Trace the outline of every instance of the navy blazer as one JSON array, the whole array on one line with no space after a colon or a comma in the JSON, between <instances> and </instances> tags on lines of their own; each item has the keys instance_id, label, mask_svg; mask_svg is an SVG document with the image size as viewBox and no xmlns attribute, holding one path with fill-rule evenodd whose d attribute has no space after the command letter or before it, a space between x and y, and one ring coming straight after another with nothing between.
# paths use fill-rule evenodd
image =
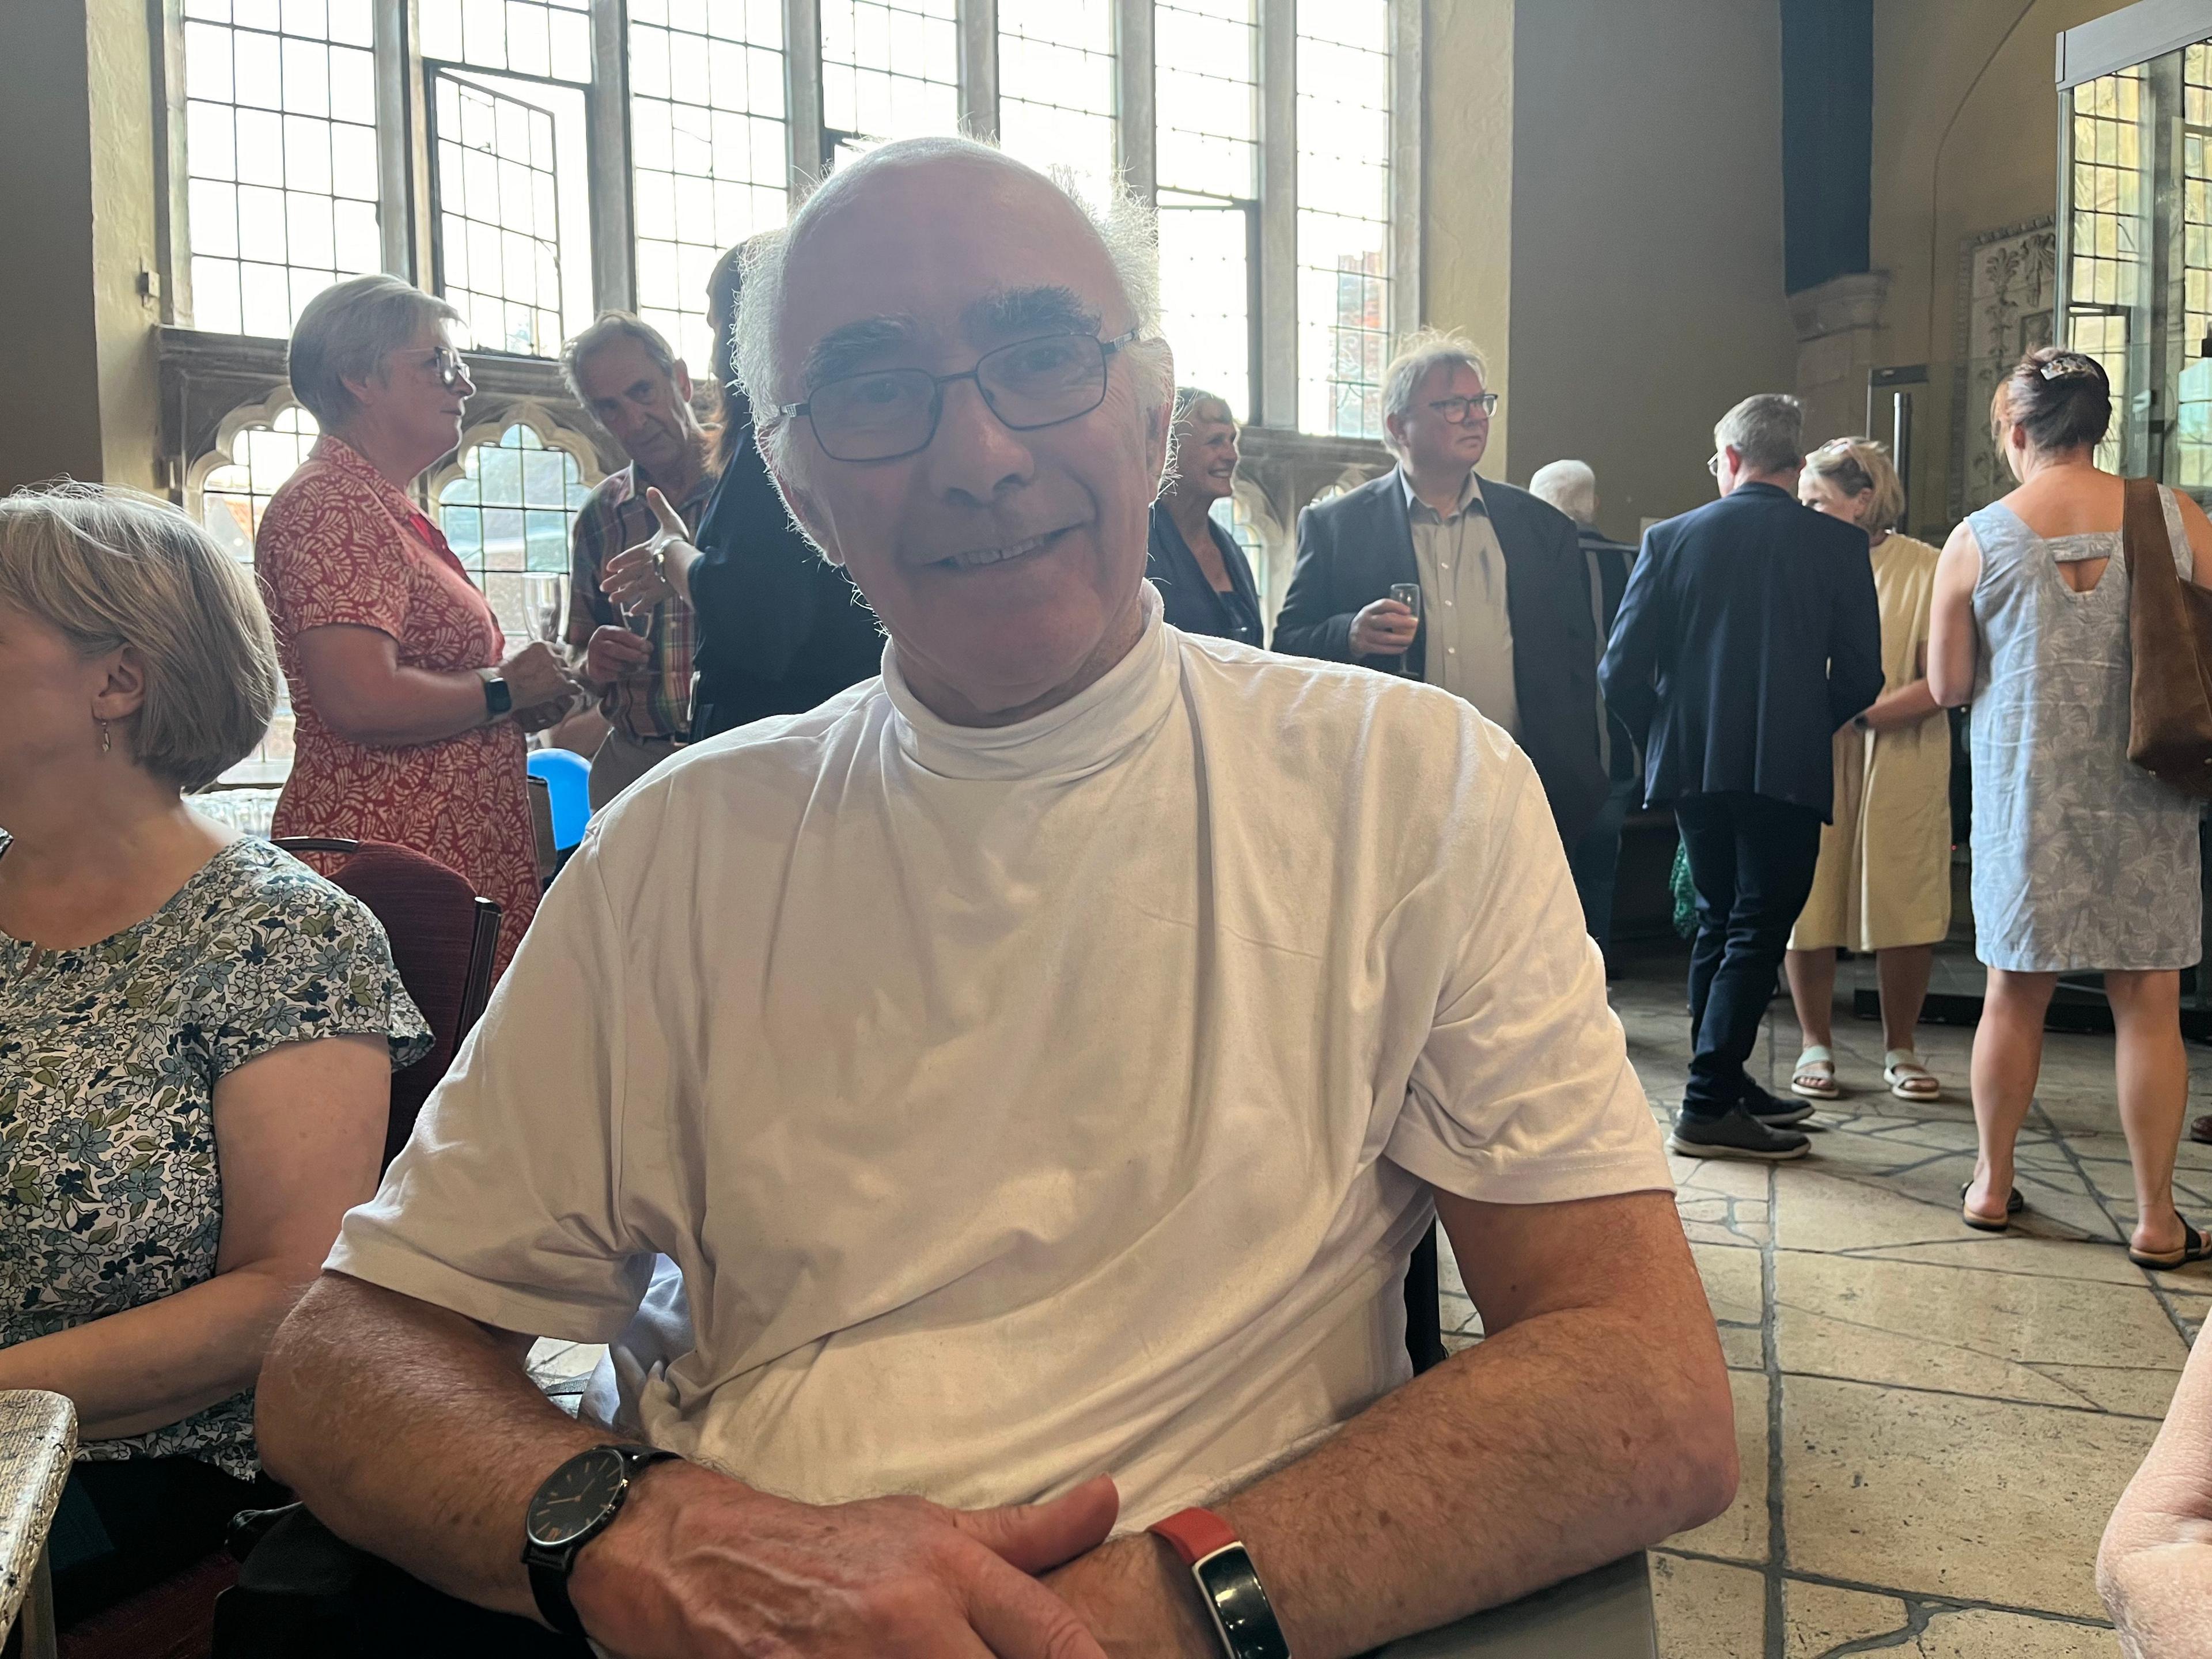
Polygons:
<instances>
[{"instance_id":1,"label":"navy blazer","mask_svg":"<svg viewBox=\"0 0 2212 1659\"><path fill-rule=\"evenodd\" d=\"M1504 557L1522 747L1536 767L1565 844L1573 846L1595 816L1609 787L1598 758L1596 642L1586 565L1572 520L1522 489L1485 478L1480 487ZM1273 640L1277 651L1396 672L1398 659L1386 655L1353 659L1349 641L1354 615L1398 583L1416 583L1419 579L1401 471L1394 470L1330 501L1306 508L1298 520L1297 559ZM1425 628L1407 653L1406 671L1416 678L1425 673Z\"/></svg>"},{"instance_id":2,"label":"navy blazer","mask_svg":"<svg viewBox=\"0 0 2212 1659\"><path fill-rule=\"evenodd\" d=\"M1151 510L1146 576L1163 594L1165 621L1185 633L1237 638L1231 606L1211 583L1163 503L1156 502ZM1248 642L1257 647L1264 644L1262 615L1254 576L1242 547L1211 517L1206 524L1231 580L1236 600L1246 609L1252 630Z\"/></svg>"},{"instance_id":3,"label":"navy blazer","mask_svg":"<svg viewBox=\"0 0 2212 1659\"><path fill-rule=\"evenodd\" d=\"M1600 671L1607 705L1645 750L1648 801L1655 805L1695 793L1751 793L1812 809L1830 819L1833 803L1832 734L1878 697L1883 687L1879 612L1866 534L1852 524L1807 509L1777 486L1750 483L1719 500L1651 527L1632 575Z\"/></svg>"}]
</instances>

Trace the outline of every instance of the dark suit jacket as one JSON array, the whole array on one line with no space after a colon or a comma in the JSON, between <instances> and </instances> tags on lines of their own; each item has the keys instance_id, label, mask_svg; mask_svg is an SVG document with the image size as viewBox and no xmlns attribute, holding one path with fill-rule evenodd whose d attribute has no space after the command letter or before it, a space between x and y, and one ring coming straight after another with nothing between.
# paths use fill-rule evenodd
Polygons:
<instances>
[{"instance_id":1,"label":"dark suit jacket","mask_svg":"<svg viewBox=\"0 0 2212 1659\"><path fill-rule=\"evenodd\" d=\"M1590 570L1598 632L1597 648L1601 653L1626 593L1628 577L1638 553L1635 548L1611 541L1593 526L1578 528L1578 542ZM1609 776L1618 782L1637 776L1637 753L1634 738L1616 715L1608 714Z\"/></svg>"},{"instance_id":2,"label":"dark suit jacket","mask_svg":"<svg viewBox=\"0 0 2212 1659\"><path fill-rule=\"evenodd\" d=\"M1573 846L1603 801L1608 783L1598 760L1596 645L1585 563L1571 520L1523 490L1485 478L1480 489L1504 557L1522 748L1537 769L1565 844ZM1395 657L1353 658L1349 641L1354 614L1398 583L1419 580L1401 473L1396 470L1300 514L1296 562L1272 642L1276 651L1395 671ZM1425 672L1425 629L1407 654L1407 671L1416 678Z\"/></svg>"},{"instance_id":3,"label":"dark suit jacket","mask_svg":"<svg viewBox=\"0 0 2212 1659\"><path fill-rule=\"evenodd\" d=\"M698 740L763 718L804 712L879 672L884 641L876 617L842 570L827 562L793 522L754 445L748 422L704 510L695 540L701 552L689 575L696 634L692 738Z\"/></svg>"},{"instance_id":4,"label":"dark suit jacket","mask_svg":"<svg viewBox=\"0 0 2212 1659\"><path fill-rule=\"evenodd\" d=\"M1237 638L1231 607L1211 584L1164 505L1156 502L1151 510L1146 576L1163 594L1165 621L1186 633ZM1249 618L1252 631L1247 641L1255 647L1263 645L1261 612L1255 580L1243 548L1210 518L1207 526L1231 581L1237 604Z\"/></svg>"},{"instance_id":5,"label":"dark suit jacket","mask_svg":"<svg viewBox=\"0 0 2212 1659\"><path fill-rule=\"evenodd\" d=\"M1774 485L1748 483L1725 498L1651 527L1629 584L1600 672L1607 702L1645 750L1648 800L1656 804L1696 793L1753 793L1832 814L1832 733L1874 701L1883 687L1878 609L1865 533L1849 523L1808 510Z\"/></svg>"}]
</instances>

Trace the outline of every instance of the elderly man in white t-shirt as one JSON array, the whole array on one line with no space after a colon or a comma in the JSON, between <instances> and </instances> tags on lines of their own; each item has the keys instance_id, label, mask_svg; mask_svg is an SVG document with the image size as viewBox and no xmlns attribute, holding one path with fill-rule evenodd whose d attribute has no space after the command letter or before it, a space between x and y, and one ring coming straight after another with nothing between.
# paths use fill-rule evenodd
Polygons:
<instances>
[{"instance_id":1,"label":"elderly man in white t-shirt","mask_svg":"<svg viewBox=\"0 0 2212 1659\"><path fill-rule=\"evenodd\" d=\"M1718 1512L1736 1479L1729 1394L1713 1326L1671 1202L1668 1172L1532 767L1468 703L1414 683L1178 634L1145 580L1147 514L1167 447L1172 381L1146 228L1131 210L1096 218L1042 176L977 144L927 139L881 147L819 189L748 278L738 348L764 450L799 523L857 582L890 633L881 681L686 750L607 813L553 890L471 1044L273 1349L259 1395L264 1456L331 1528L456 1597L576 1631L620 1656L897 1656L1350 1655L1601 1563ZM1401 1282L1438 1212L1489 1334L1410 1382ZM536 1334L614 1343L613 1428L568 1419L530 1387L521 1358Z\"/></svg>"}]
</instances>

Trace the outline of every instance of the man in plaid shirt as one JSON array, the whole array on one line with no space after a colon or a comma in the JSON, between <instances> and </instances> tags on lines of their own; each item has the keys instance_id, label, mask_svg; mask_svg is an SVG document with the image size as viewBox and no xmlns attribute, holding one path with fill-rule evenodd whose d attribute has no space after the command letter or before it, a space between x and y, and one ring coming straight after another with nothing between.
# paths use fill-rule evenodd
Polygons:
<instances>
[{"instance_id":1,"label":"man in plaid shirt","mask_svg":"<svg viewBox=\"0 0 2212 1659\"><path fill-rule=\"evenodd\" d=\"M647 491L655 489L694 532L715 483L708 440L692 410L690 374L659 332L629 313L607 312L564 348L562 367L570 390L630 458L629 465L603 479L578 513L572 534L572 573L566 642L582 654L583 676L598 693L611 730L592 760L588 795L596 811L688 739L694 644L694 615L682 597L668 599L629 619L608 597L601 582L604 566L618 553L650 540L659 526Z\"/></svg>"}]
</instances>

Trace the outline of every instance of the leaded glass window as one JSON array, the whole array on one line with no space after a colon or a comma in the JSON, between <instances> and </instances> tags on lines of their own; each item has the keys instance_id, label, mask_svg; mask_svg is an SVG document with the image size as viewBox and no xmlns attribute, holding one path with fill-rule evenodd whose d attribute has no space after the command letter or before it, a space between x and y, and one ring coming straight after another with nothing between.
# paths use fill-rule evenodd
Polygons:
<instances>
[{"instance_id":1,"label":"leaded glass window","mask_svg":"<svg viewBox=\"0 0 2212 1659\"><path fill-rule=\"evenodd\" d=\"M1371 439L1382 436L1381 380L1388 354L1390 115L1389 0L1299 0L1297 16L1297 72L1299 427L1304 430Z\"/></svg>"},{"instance_id":2,"label":"leaded glass window","mask_svg":"<svg viewBox=\"0 0 2212 1659\"><path fill-rule=\"evenodd\" d=\"M185 191L191 325L208 331L285 337L307 299L336 279L379 270L381 247L378 218L379 166L371 0L183 0L182 51L185 74Z\"/></svg>"}]
</instances>

